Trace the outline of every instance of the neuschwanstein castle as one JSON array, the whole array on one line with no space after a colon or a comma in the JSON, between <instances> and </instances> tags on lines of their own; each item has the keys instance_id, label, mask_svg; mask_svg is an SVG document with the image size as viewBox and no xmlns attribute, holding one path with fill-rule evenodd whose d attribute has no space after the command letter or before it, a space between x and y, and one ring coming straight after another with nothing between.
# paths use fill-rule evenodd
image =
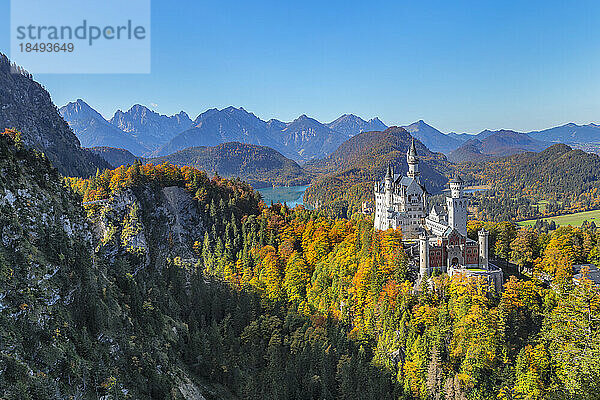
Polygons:
<instances>
[{"instance_id":1,"label":"neuschwanstein castle","mask_svg":"<svg viewBox=\"0 0 600 400\"><path fill-rule=\"evenodd\" d=\"M413 139L407 153L408 172L406 176L395 174L392 167L388 166L384 180L375 184L375 211L374 224L376 229L383 230L400 228L409 254L414 254L414 261L419 267L420 279L431 274L435 271L445 272L451 275L463 273L469 276L485 276L498 292L502 289L503 282L502 270L489 262L488 251L488 232L482 229L478 234L478 242L467 237L467 213L468 199L464 196L463 181L458 175L449 181L450 193L446 198L445 207L438 205L432 206L427 215L428 206L427 201L428 193L420 179L419 160Z\"/></svg>"}]
</instances>

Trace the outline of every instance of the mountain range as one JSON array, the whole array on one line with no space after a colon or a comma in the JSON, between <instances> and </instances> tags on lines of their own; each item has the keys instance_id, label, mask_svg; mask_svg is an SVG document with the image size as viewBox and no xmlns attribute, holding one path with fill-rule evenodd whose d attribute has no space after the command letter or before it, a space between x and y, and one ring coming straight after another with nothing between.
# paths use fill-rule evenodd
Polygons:
<instances>
[{"instance_id":1,"label":"mountain range","mask_svg":"<svg viewBox=\"0 0 600 400\"><path fill-rule=\"evenodd\" d=\"M278 121L272 121L271 125L243 109L231 106L220 110L214 108L201 113L193 122L191 127L175 136L152 153L153 156L164 156L189 147L208 146L213 146L223 143L236 141L249 144L270 145L274 148L279 147L271 133L272 127L279 127Z\"/></svg>"},{"instance_id":2,"label":"mountain range","mask_svg":"<svg viewBox=\"0 0 600 400\"><path fill-rule=\"evenodd\" d=\"M327 124L326 124L330 129L348 135L349 137L359 133L371 131L383 131L388 127L377 117L367 121L353 114L344 114L335 120Z\"/></svg>"},{"instance_id":3,"label":"mountain range","mask_svg":"<svg viewBox=\"0 0 600 400\"><path fill-rule=\"evenodd\" d=\"M141 105L137 104L125 112L117 110L109 122L124 132L132 136L139 141L149 149L156 149L167 141L172 139L176 134L192 127L193 123L188 114L183 111L175 115L169 116L159 114Z\"/></svg>"},{"instance_id":4,"label":"mountain range","mask_svg":"<svg viewBox=\"0 0 600 400\"><path fill-rule=\"evenodd\" d=\"M600 143L600 125L591 123L586 125L578 125L574 123L569 123L564 125L540 131L529 132L528 135L535 139L560 143L576 143L580 144L589 143Z\"/></svg>"},{"instance_id":5,"label":"mountain range","mask_svg":"<svg viewBox=\"0 0 600 400\"><path fill-rule=\"evenodd\" d=\"M551 145L552 143L534 139L527 134L508 130L501 130L497 131L485 131L481 133L474 138L467 141L448 155L448 159L453 162L458 163L468 161L473 161L477 162L493 158L506 156L531 151L537 152L543 150Z\"/></svg>"},{"instance_id":6,"label":"mountain range","mask_svg":"<svg viewBox=\"0 0 600 400\"><path fill-rule=\"evenodd\" d=\"M104 117L82 100L81 99L68 104L60 109L61 115L77 135L83 146L87 147L106 146L126 149L134 154L138 155L145 154L149 149L133 137L124 132L104 119Z\"/></svg>"},{"instance_id":7,"label":"mountain range","mask_svg":"<svg viewBox=\"0 0 600 400\"><path fill-rule=\"evenodd\" d=\"M81 99L61 107L60 113L80 139L84 147L113 147L126 149L136 156L155 157L164 156L190 147L213 146L229 142L236 142L268 146L299 162L305 162L312 159L325 157L351 136L369 130L383 130L388 127L377 118L367 121L353 114L346 114L326 125L304 114L289 123L274 119L265 121L241 107L212 108L200 114L193 120L183 111L171 116L161 115L139 104L125 112L118 110L108 121Z\"/></svg>"},{"instance_id":8,"label":"mountain range","mask_svg":"<svg viewBox=\"0 0 600 400\"><path fill-rule=\"evenodd\" d=\"M229 142L237 142L270 147L296 162L303 163L328 156L347 139L363 132L384 130L388 127L378 118L365 120L353 114L344 114L330 123L323 123L304 114L289 123L275 119L265 121L241 107L211 108L200 114L193 120L183 111L170 116L159 114L142 105L136 104L126 111L119 110L108 120L80 99L61 108L60 113L76 134L84 147L110 147L126 149L136 156L153 157L165 156L190 147L210 147ZM432 151L444 153L456 162L481 160L528 151L539 151L554 142L565 143L576 147L600 145L600 124L579 125L572 123L544 130L522 133L509 130L484 130L476 134L444 133L420 120L402 127Z\"/></svg>"}]
</instances>

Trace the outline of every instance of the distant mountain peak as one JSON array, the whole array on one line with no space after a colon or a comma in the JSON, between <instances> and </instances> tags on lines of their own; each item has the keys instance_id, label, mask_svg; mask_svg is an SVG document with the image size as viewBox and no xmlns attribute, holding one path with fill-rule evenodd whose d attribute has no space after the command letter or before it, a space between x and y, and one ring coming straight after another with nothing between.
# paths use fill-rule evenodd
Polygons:
<instances>
[{"instance_id":1,"label":"distant mountain peak","mask_svg":"<svg viewBox=\"0 0 600 400\"><path fill-rule=\"evenodd\" d=\"M373 131L383 131L388 127L377 117L373 118L368 121L366 121L360 117L354 114L348 114L346 113L326 125L333 130L344 134L349 137L351 137L362 132Z\"/></svg>"},{"instance_id":2,"label":"distant mountain peak","mask_svg":"<svg viewBox=\"0 0 600 400\"><path fill-rule=\"evenodd\" d=\"M66 118L66 117L77 114L81 117L92 118L99 118L104 121L108 123L101 114L94 109L87 103L82 99L77 99L76 101L67 103L66 105L60 108L60 112L62 116Z\"/></svg>"},{"instance_id":3,"label":"distant mountain peak","mask_svg":"<svg viewBox=\"0 0 600 400\"><path fill-rule=\"evenodd\" d=\"M315 119L310 117L305 114L302 114L294 120L289 124L288 123L288 127L292 125L302 123L317 124L322 125L325 129L329 129L328 128L327 126L322 124Z\"/></svg>"},{"instance_id":4,"label":"distant mountain peak","mask_svg":"<svg viewBox=\"0 0 600 400\"><path fill-rule=\"evenodd\" d=\"M339 123L343 121L358 121L366 123L366 121L354 114L350 113L351 114L345 113L330 123L331 124Z\"/></svg>"},{"instance_id":5,"label":"distant mountain peak","mask_svg":"<svg viewBox=\"0 0 600 400\"><path fill-rule=\"evenodd\" d=\"M457 139L444 134L421 119L403 127L414 137L420 141L432 151L437 152L441 152L447 154L459 147L462 143Z\"/></svg>"},{"instance_id":6,"label":"distant mountain peak","mask_svg":"<svg viewBox=\"0 0 600 400\"><path fill-rule=\"evenodd\" d=\"M76 101L67 103L66 107L67 106L76 107L93 109L89 106L90 105L83 100L84 99L78 98Z\"/></svg>"}]
</instances>

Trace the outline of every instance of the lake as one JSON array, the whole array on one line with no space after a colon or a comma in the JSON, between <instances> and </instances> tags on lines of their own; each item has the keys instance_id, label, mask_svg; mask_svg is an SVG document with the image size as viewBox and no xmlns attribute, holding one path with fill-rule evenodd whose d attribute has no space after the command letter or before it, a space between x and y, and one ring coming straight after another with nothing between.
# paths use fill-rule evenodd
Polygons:
<instances>
[{"instance_id":1,"label":"lake","mask_svg":"<svg viewBox=\"0 0 600 400\"><path fill-rule=\"evenodd\" d=\"M286 203L288 207L292 208L298 205L303 205L303 195L308 186L292 186L286 187L265 188L257 189L261 194L266 205L270 206L271 202L276 203Z\"/></svg>"}]
</instances>

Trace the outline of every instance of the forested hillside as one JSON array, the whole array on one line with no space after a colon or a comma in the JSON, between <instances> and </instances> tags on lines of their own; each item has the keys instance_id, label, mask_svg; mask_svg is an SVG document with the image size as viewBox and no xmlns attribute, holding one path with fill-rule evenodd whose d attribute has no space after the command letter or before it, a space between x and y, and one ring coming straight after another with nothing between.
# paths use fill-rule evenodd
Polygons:
<instances>
[{"instance_id":1,"label":"forested hillside","mask_svg":"<svg viewBox=\"0 0 600 400\"><path fill-rule=\"evenodd\" d=\"M87 149L101 157L113 168L116 168L122 165L131 165L137 160L143 161L145 159L142 157L137 157L127 150L119 148L109 147L94 147Z\"/></svg>"},{"instance_id":2,"label":"forested hillside","mask_svg":"<svg viewBox=\"0 0 600 400\"><path fill-rule=\"evenodd\" d=\"M493 186L491 190L475 194L474 203L479 218L489 220L519 220L584 210L600 208L600 156L579 150L575 150L564 144L556 144L539 153L525 153L483 163L471 163L459 164L457 168L469 184L484 184Z\"/></svg>"},{"instance_id":3,"label":"forested hillside","mask_svg":"<svg viewBox=\"0 0 600 400\"><path fill-rule=\"evenodd\" d=\"M485 130L463 144L447 156L449 160L456 163L465 162L478 161L517 154L529 151L540 151L550 146L551 143L531 138L528 134L507 130L491 131Z\"/></svg>"},{"instance_id":4,"label":"forested hillside","mask_svg":"<svg viewBox=\"0 0 600 400\"><path fill-rule=\"evenodd\" d=\"M225 177L239 178L257 188L272 186L289 186L304 185L310 182L311 176L294 161L287 158L280 153L268 147L236 142L230 142L211 147L192 147L166 156L149 159L148 162L157 164L167 162L177 165L187 165L214 174L218 174Z\"/></svg>"},{"instance_id":5,"label":"forested hillside","mask_svg":"<svg viewBox=\"0 0 600 400\"><path fill-rule=\"evenodd\" d=\"M252 248L259 248L275 240L263 226L257 195L248 185L219 178L211 179L197 170L166 165L156 167L137 164L100 174L88 180L68 179L81 197L68 190L44 156L25 150L6 134L0 137L0 199L3 239L0 245L1 324L0 397L8 399L60 398L181 398L191 399L323 397L356 393L355 381L365 382L360 388L374 398L391 398L392 383L388 375L370 364L371 349L349 340L342 325L331 318L308 318L279 303L262 300L259 292L225 282L212 274L209 255L219 254L218 265L250 255ZM86 213L79 202L101 200L106 202L88 204ZM338 374L337 365L345 366Z\"/></svg>"},{"instance_id":6,"label":"forested hillside","mask_svg":"<svg viewBox=\"0 0 600 400\"><path fill-rule=\"evenodd\" d=\"M497 295L481 280L436 275L429 285L414 290L414 272L401 245L401 231L376 232L370 218L332 219L314 212L277 206L264 208L252 188L245 183L209 176L191 167L133 165L105 171L89 179L70 178L64 182L43 155L22 148L16 135L0 135L0 215L3 237L0 247L0 397L8 399L66 398L277 399L571 399L600 397L600 292L587 278L572 279L573 263L600 262L600 234L591 228L564 227L546 235L529 228L518 231L512 223L469 223L471 237L483 226L490 232L491 252L511 260L530 273L531 279L508 278L503 294Z\"/></svg>"},{"instance_id":7,"label":"forested hillside","mask_svg":"<svg viewBox=\"0 0 600 400\"><path fill-rule=\"evenodd\" d=\"M403 128L392 127L382 132L366 132L355 136L340 145L338 149L325 159L312 162L305 165L305 169L319 175L307 190L304 199L308 204L332 210L337 215L349 215L353 212L359 210L363 201L373 201L373 188L374 182L383 179L388 163L393 165L395 173L406 174L408 167L406 161L406 153L413 137ZM450 164L443 154L432 152L420 142L416 141L416 146L420 159L421 178L427 190L433 193L439 192L445 187L447 180L445 174L450 172Z\"/></svg>"}]
</instances>

